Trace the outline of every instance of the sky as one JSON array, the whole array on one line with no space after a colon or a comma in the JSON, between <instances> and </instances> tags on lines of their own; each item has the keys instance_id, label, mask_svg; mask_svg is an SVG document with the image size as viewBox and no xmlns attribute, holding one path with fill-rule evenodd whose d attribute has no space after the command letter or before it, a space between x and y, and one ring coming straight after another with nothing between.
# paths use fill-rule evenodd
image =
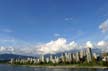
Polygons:
<instances>
[{"instance_id":1,"label":"sky","mask_svg":"<svg viewBox=\"0 0 108 71\"><path fill-rule=\"evenodd\" d=\"M104 49L103 51L106 49L108 49L108 0L0 0L0 53L11 53L18 54L31 55L46 54L50 53L54 54L60 52L68 51L76 49L80 49L88 47L95 48Z\"/></svg>"}]
</instances>

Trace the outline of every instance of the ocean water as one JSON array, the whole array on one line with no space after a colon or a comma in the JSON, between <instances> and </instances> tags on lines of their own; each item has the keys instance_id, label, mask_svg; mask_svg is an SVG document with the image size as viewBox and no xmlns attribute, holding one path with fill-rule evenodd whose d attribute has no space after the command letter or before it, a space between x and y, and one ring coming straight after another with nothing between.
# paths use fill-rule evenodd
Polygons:
<instances>
[{"instance_id":1,"label":"ocean water","mask_svg":"<svg viewBox=\"0 0 108 71\"><path fill-rule=\"evenodd\" d=\"M87 68L50 68L40 67L36 67L22 66L17 66L4 64L0 64L0 71L108 71L108 69L101 69Z\"/></svg>"}]
</instances>

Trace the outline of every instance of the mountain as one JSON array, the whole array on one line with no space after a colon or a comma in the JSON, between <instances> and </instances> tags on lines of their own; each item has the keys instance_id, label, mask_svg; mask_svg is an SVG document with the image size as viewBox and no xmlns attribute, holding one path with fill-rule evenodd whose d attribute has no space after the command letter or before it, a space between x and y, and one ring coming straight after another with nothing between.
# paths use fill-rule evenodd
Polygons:
<instances>
[{"instance_id":1,"label":"mountain","mask_svg":"<svg viewBox=\"0 0 108 71\"><path fill-rule=\"evenodd\" d=\"M25 59L28 58L35 58L37 57L29 56L20 55L12 54L0 54L0 60L10 60L12 58L16 59L21 58Z\"/></svg>"},{"instance_id":2,"label":"mountain","mask_svg":"<svg viewBox=\"0 0 108 71\"><path fill-rule=\"evenodd\" d=\"M36 58L38 57L31 56L27 56L14 54L0 54L0 60L10 60L12 58L16 59L20 58L23 59L32 58ZM101 54L101 50L96 48L97 49L92 49L92 53L94 53L94 52L98 54ZM71 50L67 52L73 53L75 53L79 51L81 50L72 50L74 51ZM65 53L65 52L61 52L61 53L53 54L54 55L59 57L59 55L60 57L62 53ZM45 57L49 57L50 55L51 54L46 54Z\"/></svg>"}]
</instances>

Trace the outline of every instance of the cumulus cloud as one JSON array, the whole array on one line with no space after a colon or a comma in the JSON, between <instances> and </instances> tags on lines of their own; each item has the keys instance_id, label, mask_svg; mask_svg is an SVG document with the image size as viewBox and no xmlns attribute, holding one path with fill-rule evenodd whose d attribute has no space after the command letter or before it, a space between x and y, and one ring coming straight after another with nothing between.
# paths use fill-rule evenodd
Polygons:
<instances>
[{"instance_id":1,"label":"cumulus cloud","mask_svg":"<svg viewBox=\"0 0 108 71\"><path fill-rule=\"evenodd\" d=\"M21 47L17 46L16 47L10 46L1 46L0 49L0 53L3 53L1 54L5 53L9 53L23 55L36 55L37 54L36 49L35 47L29 47L25 46Z\"/></svg>"},{"instance_id":2,"label":"cumulus cloud","mask_svg":"<svg viewBox=\"0 0 108 71\"><path fill-rule=\"evenodd\" d=\"M101 50L105 52L105 51L108 52L108 42L106 41L102 41L104 40L100 41L97 43L97 47L101 49Z\"/></svg>"},{"instance_id":3,"label":"cumulus cloud","mask_svg":"<svg viewBox=\"0 0 108 71\"><path fill-rule=\"evenodd\" d=\"M29 44L25 42L24 45L19 45L16 43L18 45L12 46L0 46L0 53L11 53L18 54L29 55L33 55L48 54L55 54L61 52L65 52L66 50L66 52L75 50L79 50L84 48L88 48L88 47L92 48L92 49L97 47L98 48L102 50L104 49L105 51L105 48L108 52L108 42L106 41L100 41L97 43L93 43L90 41L85 42L87 43L81 44L79 45L78 43L74 41L70 41L70 42L66 40L68 39L65 38L57 38L59 39L49 41L49 42L37 44Z\"/></svg>"},{"instance_id":4,"label":"cumulus cloud","mask_svg":"<svg viewBox=\"0 0 108 71\"><path fill-rule=\"evenodd\" d=\"M86 46L84 47L89 48L87 47L92 48L93 48L93 43L92 45L91 41L87 41L86 44Z\"/></svg>"},{"instance_id":5,"label":"cumulus cloud","mask_svg":"<svg viewBox=\"0 0 108 71\"><path fill-rule=\"evenodd\" d=\"M101 40L103 41L100 41L96 44L100 47L108 47L108 42Z\"/></svg>"},{"instance_id":6,"label":"cumulus cloud","mask_svg":"<svg viewBox=\"0 0 108 71\"><path fill-rule=\"evenodd\" d=\"M103 33L108 32L108 19L104 21L99 27L99 29L101 29Z\"/></svg>"},{"instance_id":7,"label":"cumulus cloud","mask_svg":"<svg viewBox=\"0 0 108 71\"><path fill-rule=\"evenodd\" d=\"M101 41L97 43L98 46L103 47L105 44L105 42L103 41Z\"/></svg>"},{"instance_id":8,"label":"cumulus cloud","mask_svg":"<svg viewBox=\"0 0 108 71\"><path fill-rule=\"evenodd\" d=\"M3 46L1 46L0 49L0 53L10 53L14 52L14 48L10 46L9 47Z\"/></svg>"},{"instance_id":9,"label":"cumulus cloud","mask_svg":"<svg viewBox=\"0 0 108 71\"><path fill-rule=\"evenodd\" d=\"M0 52L2 52L6 50L6 48L2 46L0 48Z\"/></svg>"},{"instance_id":10,"label":"cumulus cloud","mask_svg":"<svg viewBox=\"0 0 108 71\"><path fill-rule=\"evenodd\" d=\"M77 47L77 43L74 41L73 41L69 43L67 41L65 38L58 38L60 39L49 41L51 42L46 43L42 45L38 46L38 51L39 53L48 54L48 53L53 54L60 52L69 51L76 48Z\"/></svg>"}]
</instances>

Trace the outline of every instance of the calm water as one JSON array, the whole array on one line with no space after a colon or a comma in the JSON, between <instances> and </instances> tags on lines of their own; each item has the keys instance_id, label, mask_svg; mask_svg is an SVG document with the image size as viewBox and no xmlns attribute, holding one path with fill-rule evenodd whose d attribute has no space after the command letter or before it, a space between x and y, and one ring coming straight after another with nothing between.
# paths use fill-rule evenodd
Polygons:
<instances>
[{"instance_id":1,"label":"calm water","mask_svg":"<svg viewBox=\"0 0 108 71\"><path fill-rule=\"evenodd\" d=\"M66 68L59 69L61 68L58 69L56 68L51 69L53 68L38 68L34 67L22 66L14 66L10 65L0 64L0 71L108 71L108 69L82 69L84 68L80 69L72 68L73 69L68 68L70 69Z\"/></svg>"}]
</instances>

